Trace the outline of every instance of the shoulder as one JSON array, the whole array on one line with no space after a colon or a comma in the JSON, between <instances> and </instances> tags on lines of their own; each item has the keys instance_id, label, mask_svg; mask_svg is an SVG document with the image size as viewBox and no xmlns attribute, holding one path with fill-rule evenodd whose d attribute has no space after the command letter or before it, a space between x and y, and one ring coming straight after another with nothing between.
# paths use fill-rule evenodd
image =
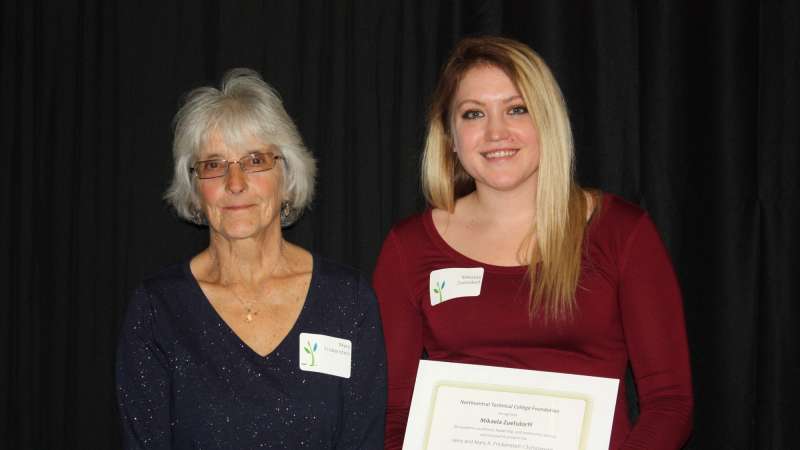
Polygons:
<instances>
[{"instance_id":1,"label":"shoulder","mask_svg":"<svg viewBox=\"0 0 800 450\"><path fill-rule=\"evenodd\" d=\"M429 208L424 211L402 219L396 222L389 231L384 240L380 257L378 263L386 253L395 254L399 253L403 255L406 251L400 249L416 249L426 247L432 240L432 233L433 227L432 212Z\"/></svg>"},{"instance_id":2,"label":"shoulder","mask_svg":"<svg viewBox=\"0 0 800 450\"><path fill-rule=\"evenodd\" d=\"M600 209L597 215L608 221L612 221L618 224L635 224L641 220L647 213L643 208L617 195L605 192L601 194Z\"/></svg>"},{"instance_id":3,"label":"shoulder","mask_svg":"<svg viewBox=\"0 0 800 450\"><path fill-rule=\"evenodd\" d=\"M348 265L314 253L313 258L313 277L318 279L318 281L336 281L346 283L356 283L364 277L358 269Z\"/></svg>"},{"instance_id":4,"label":"shoulder","mask_svg":"<svg viewBox=\"0 0 800 450\"><path fill-rule=\"evenodd\" d=\"M314 254L314 272L312 276L313 289L328 299L337 298L337 304L342 302L356 304L374 299L374 294L370 284L364 274L359 270L351 266Z\"/></svg>"},{"instance_id":5,"label":"shoulder","mask_svg":"<svg viewBox=\"0 0 800 450\"><path fill-rule=\"evenodd\" d=\"M640 225L644 222L650 222L649 216L643 208L617 195L608 193L602 193L601 196L599 206L593 215L588 228L590 234L603 236L607 238L611 235L622 239L633 234Z\"/></svg>"},{"instance_id":6,"label":"shoulder","mask_svg":"<svg viewBox=\"0 0 800 450\"><path fill-rule=\"evenodd\" d=\"M365 316L372 316L377 304L375 296L371 286L361 271L348 265L314 254L314 267L310 289L321 312L330 322L336 322L336 316L344 323L352 324L354 320L359 323Z\"/></svg>"},{"instance_id":7,"label":"shoulder","mask_svg":"<svg viewBox=\"0 0 800 450\"><path fill-rule=\"evenodd\" d=\"M389 231L384 240L375 268L374 276L383 273L387 269L392 273L396 272L399 263L409 258L414 259L415 254L426 248L432 247L434 228L431 208L407 217L396 222Z\"/></svg>"},{"instance_id":8,"label":"shoulder","mask_svg":"<svg viewBox=\"0 0 800 450\"><path fill-rule=\"evenodd\" d=\"M152 313L177 301L192 292L192 282L187 261L169 266L144 278L139 285L134 288L128 308L129 314L136 310L141 311L145 309Z\"/></svg>"},{"instance_id":9,"label":"shoulder","mask_svg":"<svg viewBox=\"0 0 800 450\"><path fill-rule=\"evenodd\" d=\"M403 238L418 238L426 233L426 228L431 219L432 210L426 209L424 212L417 213L402 219L395 223L390 230L390 234L402 239Z\"/></svg>"},{"instance_id":10,"label":"shoulder","mask_svg":"<svg viewBox=\"0 0 800 450\"><path fill-rule=\"evenodd\" d=\"M626 252L634 239L643 229L655 231L655 227L648 213L641 207L617 195L606 193L602 193L599 209L595 211L587 229L587 244L591 247L600 247L619 255Z\"/></svg>"},{"instance_id":11,"label":"shoulder","mask_svg":"<svg viewBox=\"0 0 800 450\"><path fill-rule=\"evenodd\" d=\"M122 334L129 333L139 334L152 332L164 318L170 316L172 311L181 300L190 289L187 277L188 261L184 263L170 266L144 278L141 283L134 288L131 294L127 305Z\"/></svg>"},{"instance_id":12,"label":"shoulder","mask_svg":"<svg viewBox=\"0 0 800 450\"><path fill-rule=\"evenodd\" d=\"M140 285L149 289L154 289L165 288L180 284L186 284L187 280L188 260L180 263L168 266L160 270L145 277Z\"/></svg>"},{"instance_id":13,"label":"shoulder","mask_svg":"<svg viewBox=\"0 0 800 450\"><path fill-rule=\"evenodd\" d=\"M181 263L169 266L145 277L135 291L138 295L144 293L151 297L160 297L169 296L177 291L184 291L190 288L191 284L188 260Z\"/></svg>"}]
</instances>

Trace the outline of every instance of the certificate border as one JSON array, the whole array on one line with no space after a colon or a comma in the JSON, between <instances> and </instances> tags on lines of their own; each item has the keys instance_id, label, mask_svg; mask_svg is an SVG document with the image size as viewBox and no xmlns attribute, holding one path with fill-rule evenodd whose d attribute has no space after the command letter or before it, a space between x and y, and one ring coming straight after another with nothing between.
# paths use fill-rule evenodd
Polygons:
<instances>
[{"instance_id":1,"label":"certificate border","mask_svg":"<svg viewBox=\"0 0 800 450\"><path fill-rule=\"evenodd\" d=\"M588 432L592 417L594 408L594 402L591 396L583 393L563 391L558 391L535 388L527 388L504 385L498 385L483 383L474 383L446 380L439 380L434 383L431 390L431 395L429 399L428 417L423 442L423 450L427 450L429 443L431 430L435 409L438 392L441 387L452 387L511 393L516 394L525 394L576 400L581 400L585 402L584 415L582 420L578 450L585 450L589 433Z\"/></svg>"}]
</instances>

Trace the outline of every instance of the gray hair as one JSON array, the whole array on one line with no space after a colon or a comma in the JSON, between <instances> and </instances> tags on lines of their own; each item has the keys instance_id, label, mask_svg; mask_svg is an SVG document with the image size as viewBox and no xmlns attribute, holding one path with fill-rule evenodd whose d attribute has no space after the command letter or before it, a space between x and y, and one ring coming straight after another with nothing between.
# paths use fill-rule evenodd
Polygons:
<instances>
[{"instance_id":1,"label":"gray hair","mask_svg":"<svg viewBox=\"0 0 800 450\"><path fill-rule=\"evenodd\" d=\"M261 78L257 72L242 67L226 71L219 89L209 86L197 88L188 93L184 104L177 113L174 120L175 130L173 144L174 172L172 181L164 197L182 219L201 225L206 224L196 189L196 181L190 170L211 132L219 132L227 145L235 145L253 136L278 148L283 156L284 172L282 189L283 201L287 202L289 208L282 208L281 225L287 226L296 221L313 200L316 169L315 160L304 144L294 123L287 113L277 92Z\"/></svg>"}]
</instances>

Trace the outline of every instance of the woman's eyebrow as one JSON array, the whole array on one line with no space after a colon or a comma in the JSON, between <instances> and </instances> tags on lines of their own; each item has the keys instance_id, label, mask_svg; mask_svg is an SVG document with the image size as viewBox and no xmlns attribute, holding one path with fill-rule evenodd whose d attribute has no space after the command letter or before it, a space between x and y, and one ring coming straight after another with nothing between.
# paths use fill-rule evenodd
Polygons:
<instances>
[{"instance_id":1,"label":"woman's eyebrow","mask_svg":"<svg viewBox=\"0 0 800 450\"><path fill-rule=\"evenodd\" d=\"M468 103L472 103L476 104L480 106L485 106L485 103L475 99L465 99L455 104L455 109L457 109ZM509 103L515 101L524 100L522 96L518 94L513 95L508 97L500 100L504 103Z\"/></svg>"}]
</instances>

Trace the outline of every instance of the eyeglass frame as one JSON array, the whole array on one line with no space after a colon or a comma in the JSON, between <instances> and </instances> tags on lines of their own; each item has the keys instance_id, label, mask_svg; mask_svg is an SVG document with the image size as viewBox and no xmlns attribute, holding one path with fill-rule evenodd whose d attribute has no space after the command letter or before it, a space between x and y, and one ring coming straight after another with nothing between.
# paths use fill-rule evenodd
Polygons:
<instances>
[{"instance_id":1,"label":"eyeglass frame","mask_svg":"<svg viewBox=\"0 0 800 450\"><path fill-rule=\"evenodd\" d=\"M191 174L193 174L197 179L204 180L222 178L229 174L230 164L237 164L242 172L243 173L256 173L265 172L274 169L277 164L275 161L280 160L285 160L285 158L281 155L276 154L270 151L265 152L253 151L237 160L217 159L202 160L194 162L189 169ZM224 163L224 171L221 175L212 177L200 177L199 172L196 167L199 163L217 162ZM246 171L241 161L261 155L265 160L269 160L273 162L271 167L260 170L254 170Z\"/></svg>"}]
</instances>

